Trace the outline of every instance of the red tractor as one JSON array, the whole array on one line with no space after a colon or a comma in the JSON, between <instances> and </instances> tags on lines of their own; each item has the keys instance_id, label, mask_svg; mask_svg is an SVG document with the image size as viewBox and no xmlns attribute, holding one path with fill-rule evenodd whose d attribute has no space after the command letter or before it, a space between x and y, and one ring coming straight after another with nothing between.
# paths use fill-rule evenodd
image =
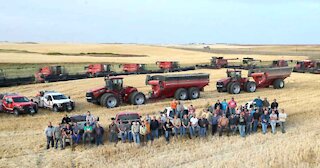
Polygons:
<instances>
[{"instance_id":1,"label":"red tractor","mask_svg":"<svg viewBox=\"0 0 320 168\"><path fill-rule=\"evenodd\" d=\"M129 73L133 73L146 72L145 64L133 64L135 63L129 64L129 63L127 64L122 64L122 67L124 68L122 68L124 72Z\"/></svg>"},{"instance_id":2,"label":"red tractor","mask_svg":"<svg viewBox=\"0 0 320 168\"><path fill-rule=\"evenodd\" d=\"M156 63L159 67L161 70L166 71L170 71L168 72L172 71L176 71L175 70L180 68L179 63L175 61L157 61Z\"/></svg>"},{"instance_id":3,"label":"red tractor","mask_svg":"<svg viewBox=\"0 0 320 168\"><path fill-rule=\"evenodd\" d=\"M68 74L66 73L65 68L64 66L47 66L40 68L35 74L35 80L38 82L48 82L52 81L67 80L67 78Z\"/></svg>"},{"instance_id":4,"label":"red tractor","mask_svg":"<svg viewBox=\"0 0 320 168\"><path fill-rule=\"evenodd\" d=\"M168 98L173 97L178 100L196 99L200 97L200 91L203 91L205 86L209 85L209 74L199 73L195 74L188 74L164 75L157 75L151 76L147 75L146 81L146 85L151 85L152 87L152 91L150 97L151 98Z\"/></svg>"},{"instance_id":5,"label":"red tractor","mask_svg":"<svg viewBox=\"0 0 320 168\"><path fill-rule=\"evenodd\" d=\"M37 113L38 109L37 104L28 99L27 97L12 93L8 93L4 94L0 94L0 111L3 111L15 114L17 116L21 114L29 114L33 115L33 114Z\"/></svg>"},{"instance_id":6,"label":"red tractor","mask_svg":"<svg viewBox=\"0 0 320 168\"><path fill-rule=\"evenodd\" d=\"M111 64L91 64L85 67L87 76L90 77L102 77L107 75L111 73L112 73L111 68Z\"/></svg>"},{"instance_id":7,"label":"red tractor","mask_svg":"<svg viewBox=\"0 0 320 168\"><path fill-rule=\"evenodd\" d=\"M94 89L91 90L86 93L86 97L87 101L95 104L99 104L102 106L109 108L117 107L122 103L127 103L135 105L141 105L145 103L146 102L146 98L144 94L140 92L138 92L137 88L136 88L129 86L123 86L123 78L121 77L106 77L105 80L106 85L103 87L98 88Z\"/></svg>"},{"instance_id":8,"label":"red tractor","mask_svg":"<svg viewBox=\"0 0 320 168\"><path fill-rule=\"evenodd\" d=\"M316 63L316 61L310 60L305 60L301 61L297 61L297 62L293 70L294 72L298 72L303 73L308 72L315 67Z\"/></svg>"},{"instance_id":9,"label":"red tractor","mask_svg":"<svg viewBox=\"0 0 320 168\"><path fill-rule=\"evenodd\" d=\"M292 68L288 67L281 67L277 68L256 69L252 69L248 71L248 77L252 77L254 81L250 81L249 78L243 78L241 75L241 70L227 70L227 78L222 79L217 81L216 86L218 92L227 92L231 94L238 94L243 90L249 92L255 92L257 87L258 88L266 88L270 86L271 84L276 89L280 89L284 87L284 79L290 76L291 74Z\"/></svg>"}]
</instances>

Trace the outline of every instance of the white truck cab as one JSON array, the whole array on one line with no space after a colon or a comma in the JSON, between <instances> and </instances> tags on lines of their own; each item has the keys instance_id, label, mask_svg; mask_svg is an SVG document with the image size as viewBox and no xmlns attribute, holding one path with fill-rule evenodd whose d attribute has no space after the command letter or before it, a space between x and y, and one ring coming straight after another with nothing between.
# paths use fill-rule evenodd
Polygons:
<instances>
[{"instance_id":1,"label":"white truck cab","mask_svg":"<svg viewBox=\"0 0 320 168\"><path fill-rule=\"evenodd\" d=\"M62 111L71 111L73 110L75 106L75 102L73 100L61 93L53 91L40 91L38 95L36 96L34 100L38 105L38 107L42 108L46 108L50 109L55 112Z\"/></svg>"}]
</instances>

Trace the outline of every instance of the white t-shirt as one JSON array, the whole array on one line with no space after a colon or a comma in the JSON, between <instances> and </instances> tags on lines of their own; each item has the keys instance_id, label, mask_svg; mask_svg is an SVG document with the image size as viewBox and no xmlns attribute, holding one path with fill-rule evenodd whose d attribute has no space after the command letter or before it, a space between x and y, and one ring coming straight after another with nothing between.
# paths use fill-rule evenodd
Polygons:
<instances>
[{"instance_id":1,"label":"white t-shirt","mask_svg":"<svg viewBox=\"0 0 320 168\"><path fill-rule=\"evenodd\" d=\"M284 122L286 121L287 115L286 113L279 113L279 121Z\"/></svg>"},{"instance_id":2,"label":"white t-shirt","mask_svg":"<svg viewBox=\"0 0 320 168\"><path fill-rule=\"evenodd\" d=\"M190 120L191 124L193 125L197 125L198 123L198 119L194 117L193 116Z\"/></svg>"}]
</instances>

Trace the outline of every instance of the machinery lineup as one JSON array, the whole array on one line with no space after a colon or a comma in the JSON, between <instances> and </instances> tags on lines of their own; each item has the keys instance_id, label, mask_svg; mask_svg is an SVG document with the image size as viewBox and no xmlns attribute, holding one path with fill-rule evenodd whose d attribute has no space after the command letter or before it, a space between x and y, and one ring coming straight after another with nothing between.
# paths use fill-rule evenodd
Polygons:
<instances>
[{"instance_id":1,"label":"machinery lineup","mask_svg":"<svg viewBox=\"0 0 320 168\"><path fill-rule=\"evenodd\" d=\"M48 82L54 82L61 81L74 80L88 78L110 76L128 75L137 74L147 74L160 73L173 72L186 71L204 68L209 69L232 68L249 70L252 69L270 68L277 67L288 67L288 62L294 62L291 60L275 60L269 65L258 65L258 63L262 63L263 61L248 57L244 58L239 62L234 62L230 63L229 60L238 60L238 58L234 58L228 59L221 57L212 57L209 64L198 64L194 66L181 67L178 61L157 61L156 64L158 68L152 70L147 68L146 64L129 63L125 64L119 64L117 68L121 68L120 72L113 71L114 64L91 64L84 67L85 72L72 74L68 73L68 69L63 66L58 65L54 66L45 66L40 68L35 72L34 76L22 77L18 77L12 78L6 75L2 69L0 69L0 87L9 86L37 83ZM292 68L294 72L320 74L320 61L312 60L305 60L301 61L296 61L296 65Z\"/></svg>"}]
</instances>

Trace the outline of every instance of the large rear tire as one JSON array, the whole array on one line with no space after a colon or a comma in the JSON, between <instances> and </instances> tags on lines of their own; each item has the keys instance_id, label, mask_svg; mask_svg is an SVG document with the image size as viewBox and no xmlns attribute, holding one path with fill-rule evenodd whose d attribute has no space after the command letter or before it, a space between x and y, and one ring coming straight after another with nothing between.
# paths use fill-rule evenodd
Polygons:
<instances>
[{"instance_id":1,"label":"large rear tire","mask_svg":"<svg viewBox=\"0 0 320 168\"><path fill-rule=\"evenodd\" d=\"M134 91L136 92L131 93L130 98L130 100L129 100L131 104L136 105L140 105L145 104L146 98L144 94L140 92Z\"/></svg>"},{"instance_id":2,"label":"large rear tire","mask_svg":"<svg viewBox=\"0 0 320 168\"><path fill-rule=\"evenodd\" d=\"M102 96L100 100L100 104L105 107L110 108L118 107L119 105L119 100L114 94L110 93L106 93L103 95Z\"/></svg>"},{"instance_id":3,"label":"large rear tire","mask_svg":"<svg viewBox=\"0 0 320 168\"><path fill-rule=\"evenodd\" d=\"M283 80L284 79L278 79L274 81L273 84L274 89L280 89L284 88L285 84Z\"/></svg>"},{"instance_id":4,"label":"large rear tire","mask_svg":"<svg viewBox=\"0 0 320 168\"><path fill-rule=\"evenodd\" d=\"M231 82L229 89L228 87L229 90L227 91L231 94L239 94L241 91L241 87L239 82L234 82L232 84Z\"/></svg>"},{"instance_id":5,"label":"large rear tire","mask_svg":"<svg viewBox=\"0 0 320 168\"><path fill-rule=\"evenodd\" d=\"M189 99L193 100L194 99L198 99L200 96L200 92L199 88L195 87L193 87L188 90Z\"/></svg>"},{"instance_id":6,"label":"large rear tire","mask_svg":"<svg viewBox=\"0 0 320 168\"><path fill-rule=\"evenodd\" d=\"M247 92L255 92L256 90L256 83L252 81L249 81L245 84L245 88Z\"/></svg>"},{"instance_id":7,"label":"large rear tire","mask_svg":"<svg viewBox=\"0 0 320 168\"><path fill-rule=\"evenodd\" d=\"M174 95L175 99L180 100L187 100L188 98L188 94L187 90L183 88L178 88L180 89L177 89Z\"/></svg>"}]
</instances>

